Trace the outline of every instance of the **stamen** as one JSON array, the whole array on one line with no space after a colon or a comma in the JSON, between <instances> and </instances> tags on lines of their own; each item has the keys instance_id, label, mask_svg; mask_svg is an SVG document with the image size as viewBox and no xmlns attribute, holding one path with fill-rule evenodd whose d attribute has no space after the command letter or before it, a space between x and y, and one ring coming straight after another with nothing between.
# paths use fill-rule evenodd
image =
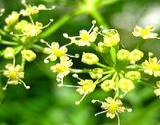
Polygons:
<instances>
[{"instance_id":1,"label":"stamen","mask_svg":"<svg viewBox=\"0 0 160 125\"><path fill-rule=\"evenodd\" d=\"M97 116L101 114L103 114L107 112L107 109L106 111L102 111L98 113L95 114L95 116Z\"/></svg>"},{"instance_id":2,"label":"stamen","mask_svg":"<svg viewBox=\"0 0 160 125\"><path fill-rule=\"evenodd\" d=\"M46 47L47 45L50 49L51 48L51 44L50 46L49 43L43 39L41 39L40 42L46 44Z\"/></svg>"},{"instance_id":3,"label":"stamen","mask_svg":"<svg viewBox=\"0 0 160 125\"><path fill-rule=\"evenodd\" d=\"M30 89L30 86L27 86L24 81L23 82L20 78L19 80L21 84L22 83L26 89Z\"/></svg>"},{"instance_id":4,"label":"stamen","mask_svg":"<svg viewBox=\"0 0 160 125\"><path fill-rule=\"evenodd\" d=\"M58 87L62 87L75 88L79 88L80 86L69 85L59 84L58 83Z\"/></svg>"},{"instance_id":5,"label":"stamen","mask_svg":"<svg viewBox=\"0 0 160 125\"><path fill-rule=\"evenodd\" d=\"M0 10L0 16L2 16L5 11L5 9L4 8Z\"/></svg>"},{"instance_id":6,"label":"stamen","mask_svg":"<svg viewBox=\"0 0 160 125\"><path fill-rule=\"evenodd\" d=\"M50 19L50 22L44 26L43 27L42 29L49 27L54 20L52 19Z\"/></svg>"},{"instance_id":7,"label":"stamen","mask_svg":"<svg viewBox=\"0 0 160 125\"><path fill-rule=\"evenodd\" d=\"M92 22L92 26L89 30L88 32L91 33L91 32L95 26L96 22L94 19Z\"/></svg>"},{"instance_id":8,"label":"stamen","mask_svg":"<svg viewBox=\"0 0 160 125\"><path fill-rule=\"evenodd\" d=\"M72 55L66 54L68 57L75 58L79 58L79 54Z\"/></svg>"},{"instance_id":9,"label":"stamen","mask_svg":"<svg viewBox=\"0 0 160 125\"><path fill-rule=\"evenodd\" d=\"M80 100L75 102L76 105L78 105L83 101L86 96L86 94L84 94Z\"/></svg>"},{"instance_id":10,"label":"stamen","mask_svg":"<svg viewBox=\"0 0 160 125\"><path fill-rule=\"evenodd\" d=\"M49 8L46 8L46 10L52 10L56 8L53 4L53 6Z\"/></svg>"},{"instance_id":11,"label":"stamen","mask_svg":"<svg viewBox=\"0 0 160 125\"><path fill-rule=\"evenodd\" d=\"M98 100L93 100L90 102L94 103L98 102L99 103L104 103L102 101Z\"/></svg>"},{"instance_id":12,"label":"stamen","mask_svg":"<svg viewBox=\"0 0 160 125\"><path fill-rule=\"evenodd\" d=\"M21 4L26 5L26 0L21 0Z\"/></svg>"},{"instance_id":13,"label":"stamen","mask_svg":"<svg viewBox=\"0 0 160 125\"><path fill-rule=\"evenodd\" d=\"M132 112L132 108L128 108L126 109L128 112Z\"/></svg>"},{"instance_id":14,"label":"stamen","mask_svg":"<svg viewBox=\"0 0 160 125\"><path fill-rule=\"evenodd\" d=\"M26 36L23 34L15 34L12 32L9 33L9 34L14 36L19 37Z\"/></svg>"},{"instance_id":15,"label":"stamen","mask_svg":"<svg viewBox=\"0 0 160 125\"><path fill-rule=\"evenodd\" d=\"M63 33L63 37L67 38L68 40L69 37L67 33Z\"/></svg>"},{"instance_id":16,"label":"stamen","mask_svg":"<svg viewBox=\"0 0 160 125\"><path fill-rule=\"evenodd\" d=\"M77 80L83 80L77 75L79 74L73 74L72 76L75 78L79 79Z\"/></svg>"},{"instance_id":17,"label":"stamen","mask_svg":"<svg viewBox=\"0 0 160 125\"><path fill-rule=\"evenodd\" d=\"M8 81L2 89L5 91L6 90L8 86Z\"/></svg>"},{"instance_id":18,"label":"stamen","mask_svg":"<svg viewBox=\"0 0 160 125\"><path fill-rule=\"evenodd\" d=\"M52 54L48 56L44 59L44 63L47 63L45 64L49 63L49 60L48 60L52 55Z\"/></svg>"},{"instance_id":19,"label":"stamen","mask_svg":"<svg viewBox=\"0 0 160 125\"><path fill-rule=\"evenodd\" d=\"M70 45L74 43L71 42L63 46L66 47Z\"/></svg>"}]
</instances>

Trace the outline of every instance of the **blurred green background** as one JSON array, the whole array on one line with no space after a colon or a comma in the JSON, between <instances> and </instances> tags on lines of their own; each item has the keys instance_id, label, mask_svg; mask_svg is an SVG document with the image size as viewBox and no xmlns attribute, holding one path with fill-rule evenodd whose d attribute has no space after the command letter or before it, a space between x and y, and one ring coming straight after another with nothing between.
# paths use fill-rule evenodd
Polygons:
<instances>
[{"instance_id":1,"label":"blurred green background","mask_svg":"<svg viewBox=\"0 0 160 125\"><path fill-rule=\"evenodd\" d=\"M75 106L74 102L81 97L76 93L74 89L64 88L57 88L56 76L49 69L49 65L43 64L44 55L39 54L37 59L32 63L26 65L25 74L25 82L31 86L31 90L26 90L21 86L11 86L4 92L0 89L0 97L1 101L0 108L0 125L116 125L118 120L111 120L102 115L95 117L94 114L100 110L99 105L94 105L90 103L92 99L104 99L107 95L99 90L86 98L81 105ZM135 25L139 25L144 26L148 24L154 24L157 32L159 32L160 26L160 0L87 0L33 0L31 1L27 1L33 5L44 4L47 6L55 5L56 9L50 12L46 11L42 12L36 17L38 21L40 21L46 24L50 18L54 18L54 23L49 31L43 33L43 37L50 41L57 41L63 44L68 43L61 35L66 32L71 35L77 35L80 29L88 29L91 25L92 19L97 20L98 25L103 25L109 28L114 28L118 29L121 35L121 41L125 47L131 50L135 47L138 42L142 41L142 39L133 37L131 33ZM160 125L160 101L153 93L152 89L143 85L137 85L137 88L129 94L124 100L126 105L134 109L132 113L125 113L120 115L121 119L122 125ZM11 11L15 10L19 11L23 6L21 5L19 0L0 0L0 8L6 8L5 14L1 17L0 24L1 29L4 25L4 19ZM160 40L146 40L144 44L140 48L146 52L153 51L159 58L160 50ZM76 53L80 49L75 47L70 47L70 53ZM76 82L68 77L65 79L65 83L71 84ZM1 86L4 84L2 77L0 77ZM1 63L4 61L1 58ZM81 49L82 52L85 49Z\"/></svg>"}]
</instances>

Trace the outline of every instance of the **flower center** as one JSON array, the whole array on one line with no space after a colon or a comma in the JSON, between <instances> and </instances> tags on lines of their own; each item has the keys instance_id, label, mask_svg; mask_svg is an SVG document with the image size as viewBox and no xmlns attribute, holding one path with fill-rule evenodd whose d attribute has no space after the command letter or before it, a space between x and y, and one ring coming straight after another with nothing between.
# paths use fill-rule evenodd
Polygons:
<instances>
[{"instance_id":1,"label":"flower center","mask_svg":"<svg viewBox=\"0 0 160 125\"><path fill-rule=\"evenodd\" d=\"M14 80L18 78L17 77L18 73L17 72L13 70L14 71L10 71L9 74L9 78Z\"/></svg>"},{"instance_id":2,"label":"flower center","mask_svg":"<svg viewBox=\"0 0 160 125\"><path fill-rule=\"evenodd\" d=\"M65 55L65 52L62 50L55 48L53 48L52 51L53 54L58 57L61 57Z\"/></svg>"},{"instance_id":3,"label":"flower center","mask_svg":"<svg viewBox=\"0 0 160 125\"><path fill-rule=\"evenodd\" d=\"M108 111L111 113L115 113L118 107L118 105L114 102L113 102L109 104Z\"/></svg>"}]
</instances>

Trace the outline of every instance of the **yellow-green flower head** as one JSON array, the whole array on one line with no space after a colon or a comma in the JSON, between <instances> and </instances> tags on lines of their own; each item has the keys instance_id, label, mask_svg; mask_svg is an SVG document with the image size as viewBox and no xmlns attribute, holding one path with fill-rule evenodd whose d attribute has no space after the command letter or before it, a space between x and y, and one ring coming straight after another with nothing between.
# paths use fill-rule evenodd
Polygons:
<instances>
[{"instance_id":1,"label":"yellow-green flower head","mask_svg":"<svg viewBox=\"0 0 160 125\"><path fill-rule=\"evenodd\" d=\"M30 87L25 85L25 83L21 80L24 78L24 74L23 69L20 65L16 65L16 66L12 64L8 64L5 66L6 70L4 70L3 75L7 77L8 78L8 82L7 83L3 89L5 90L7 88L8 84L16 85L19 84L23 84L26 89L29 89Z\"/></svg>"},{"instance_id":2,"label":"yellow-green flower head","mask_svg":"<svg viewBox=\"0 0 160 125\"><path fill-rule=\"evenodd\" d=\"M96 39L98 34L98 27L95 27L95 23L97 22L93 21L92 20L92 24L93 24L89 31L85 30L80 30L79 36L77 36L69 37L68 34L64 33L63 35L66 39L67 38L71 40L71 43L73 43L79 46L90 46L93 41L94 43Z\"/></svg>"},{"instance_id":3,"label":"yellow-green flower head","mask_svg":"<svg viewBox=\"0 0 160 125\"><path fill-rule=\"evenodd\" d=\"M25 35L23 36L29 37L33 37L38 35L42 32L43 26L43 24L39 22L34 23L36 24L29 23L24 27L22 33Z\"/></svg>"},{"instance_id":4,"label":"yellow-green flower head","mask_svg":"<svg viewBox=\"0 0 160 125\"><path fill-rule=\"evenodd\" d=\"M44 10L51 10L55 8L55 6L50 7L52 8L47 8L45 5L41 4L37 6L34 6L28 5L25 3L24 2L26 9L22 9L20 12L20 14L22 14L24 16L30 16L36 14L40 13L39 12L39 11Z\"/></svg>"},{"instance_id":5,"label":"yellow-green flower head","mask_svg":"<svg viewBox=\"0 0 160 125\"><path fill-rule=\"evenodd\" d=\"M105 110L107 113L106 112L106 117L108 117L112 119L115 117L116 113L120 113L125 112L126 109L125 108L123 105L123 104L120 99L113 99L112 97L108 97L108 98L104 100L107 102L102 102L101 108Z\"/></svg>"},{"instance_id":6,"label":"yellow-green flower head","mask_svg":"<svg viewBox=\"0 0 160 125\"><path fill-rule=\"evenodd\" d=\"M140 80L141 78L141 73L138 71L130 71L126 73L125 76L126 78L134 81L135 80Z\"/></svg>"},{"instance_id":7,"label":"yellow-green flower head","mask_svg":"<svg viewBox=\"0 0 160 125\"><path fill-rule=\"evenodd\" d=\"M134 83L129 79L123 78L122 77L119 81L118 85L122 92L123 91L125 93L126 93L134 89L135 88Z\"/></svg>"},{"instance_id":8,"label":"yellow-green flower head","mask_svg":"<svg viewBox=\"0 0 160 125\"><path fill-rule=\"evenodd\" d=\"M98 51L102 53L106 53L106 49L107 49L103 42L98 42Z\"/></svg>"},{"instance_id":9,"label":"yellow-green flower head","mask_svg":"<svg viewBox=\"0 0 160 125\"><path fill-rule=\"evenodd\" d=\"M8 25L6 26L10 26L14 24L18 21L20 14L18 12L14 11L5 19L5 23Z\"/></svg>"},{"instance_id":10,"label":"yellow-green flower head","mask_svg":"<svg viewBox=\"0 0 160 125\"><path fill-rule=\"evenodd\" d=\"M96 86L96 85L92 80L88 79L82 80L84 79L80 79L80 82L77 83L81 86L76 86L79 87L75 90L81 95L83 95L81 99L80 100L75 102L76 105L79 105L87 95L91 93L95 90Z\"/></svg>"},{"instance_id":11,"label":"yellow-green flower head","mask_svg":"<svg viewBox=\"0 0 160 125\"><path fill-rule=\"evenodd\" d=\"M154 93L157 95L155 96L160 96L160 81L157 81L156 86L157 84L156 90L155 88Z\"/></svg>"},{"instance_id":12,"label":"yellow-green flower head","mask_svg":"<svg viewBox=\"0 0 160 125\"><path fill-rule=\"evenodd\" d=\"M114 89L115 87L115 82L112 80L104 80L106 81L102 82L100 86L101 86L102 90L105 90L103 91L107 92Z\"/></svg>"},{"instance_id":13,"label":"yellow-green flower head","mask_svg":"<svg viewBox=\"0 0 160 125\"><path fill-rule=\"evenodd\" d=\"M81 61L86 64L90 65L97 64L99 62L99 58L97 57L98 56L92 53L86 53L84 52L82 56L82 57Z\"/></svg>"},{"instance_id":14,"label":"yellow-green flower head","mask_svg":"<svg viewBox=\"0 0 160 125\"><path fill-rule=\"evenodd\" d=\"M118 51L117 55L117 59L121 61L125 61L124 60L128 61L130 56L130 52L128 50L122 49Z\"/></svg>"},{"instance_id":15,"label":"yellow-green flower head","mask_svg":"<svg viewBox=\"0 0 160 125\"><path fill-rule=\"evenodd\" d=\"M23 58L28 61L30 62L36 59L36 53L33 52L35 51L29 50L23 50L22 52L21 50L22 58Z\"/></svg>"},{"instance_id":16,"label":"yellow-green flower head","mask_svg":"<svg viewBox=\"0 0 160 125\"><path fill-rule=\"evenodd\" d=\"M146 74L153 75L156 77L160 76L160 64L157 58L155 57L151 57L150 53L149 55L149 60L145 60L142 64L143 69Z\"/></svg>"},{"instance_id":17,"label":"yellow-green flower head","mask_svg":"<svg viewBox=\"0 0 160 125\"><path fill-rule=\"evenodd\" d=\"M135 63L143 58L144 54L143 52L137 49L134 49L134 50L130 52L130 55L129 60L131 64L135 64Z\"/></svg>"},{"instance_id":18,"label":"yellow-green flower head","mask_svg":"<svg viewBox=\"0 0 160 125\"><path fill-rule=\"evenodd\" d=\"M96 68L94 69L90 72L89 73L92 79L98 79L102 77L103 75L103 69L99 68Z\"/></svg>"},{"instance_id":19,"label":"yellow-green flower head","mask_svg":"<svg viewBox=\"0 0 160 125\"><path fill-rule=\"evenodd\" d=\"M71 60L67 57L63 57L61 58L60 59L60 63L58 63L55 65L51 66L51 70L56 73L58 74L57 77L57 81L62 83L64 81L62 81L64 76L68 75L70 73L70 69L72 65L73 65L72 60Z\"/></svg>"},{"instance_id":20,"label":"yellow-green flower head","mask_svg":"<svg viewBox=\"0 0 160 125\"><path fill-rule=\"evenodd\" d=\"M86 94L87 95L91 93L95 90L96 85L92 80L86 79L84 80L79 80L81 81L77 83L81 86L77 89L77 92L82 95Z\"/></svg>"},{"instance_id":21,"label":"yellow-green flower head","mask_svg":"<svg viewBox=\"0 0 160 125\"><path fill-rule=\"evenodd\" d=\"M30 23L25 20L22 20L15 25L15 29L20 32L23 32L24 28Z\"/></svg>"},{"instance_id":22,"label":"yellow-green flower head","mask_svg":"<svg viewBox=\"0 0 160 125\"><path fill-rule=\"evenodd\" d=\"M131 33L136 37L142 37L144 39L148 39L157 38L158 34L157 33L153 33L154 29L154 26L153 25L149 25L145 27L144 28L139 26L137 26L135 27L133 32Z\"/></svg>"},{"instance_id":23,"label":"yellow-green flower head","mask_svg":"<svg viewBox=\"0 0 160 125\"><path fill-rule=\"evenodd\" d=\"M58 59L56 58L60 58L68 55L66 54L68 50L66 47L67 46L62 46L61 48L58 42L52 42L50 46L48 43L46 43L48 47L47 46L44 50L44 54L45 53L50 55L44 59L44 62L47 63L49 62L48 59L51 61L54 61Z\"/></svg>"},{"instance_id":24,"label":"yellow-green flower head","mask_svg":"<svg viewBox=\"0 0 160 125\"><path fill-rule=\"evenodd\" d=\"M104 31L106 30L102 31L105 33L104 34L103 40L104 46L109 47L115 46L118 45L119 41L120 43L120 36L118 32L116 31L118 30L112 29L108 30Z\"/></svg>"},{"instance_id":25,"label":"yellow-green flower head","mask_svg":"<svg viewBox=\"0 0 160 125\"><path fill-rule=\"evenodd\" d=\"M5 59L13 59L15 56L15 51L12 47L8 47L4 50L3 54L5 55L3 55Z\"/></svg>"}]
</instances>

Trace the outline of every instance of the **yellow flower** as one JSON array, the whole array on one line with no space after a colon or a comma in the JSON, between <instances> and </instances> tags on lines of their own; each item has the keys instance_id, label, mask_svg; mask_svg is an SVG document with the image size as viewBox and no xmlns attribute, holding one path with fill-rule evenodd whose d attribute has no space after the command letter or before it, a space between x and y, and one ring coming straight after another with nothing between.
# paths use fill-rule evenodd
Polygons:
<instances>
[{"instance_id":1,"label":"yellow flower","mask_svg":"<svg viewBox=\"0 0 160 125\"><path fill-rule=\"evenodd\" d=\"M47 46L49 46L44 49L44 53L48 54L50 55L43 60L45 61L43 62L48 63L50 59L50 61L55 61L58 57L61 58L62 57L63 59L63 57L68 55L66 54L68 50L66 47L67 46L64 46L60 47L58 42L52 42L50 46L46 41L42 40L41 41L47 45Z\"/></svg>"},{"instance_id":2,"label":"yellow flower","mask_svg":"<svg viewBox=\"0 0 160 125\"><path fill-rule=\"evenodd\" d=\"M4 70L3 75L7 77L8 77L8 81L4 88L3 88L5 91L9 83L10 84L15 85L19 84L23 84L26 89L30 89L30 86L26 86L26 84L21 80L24 78L24 74L23 69L20 65L16 65L16 66L13 64L8 64L5 66L6 70Z\"/></svg>"},{"instance_id":3,"label":"yellow flower","mask_svg":"<svg viewBox=\"0 0 160 125\"><path fill-rule=\"evenodd\" d=\"M121 78L119 81L118 85L121 90L122 91L126 93L134 89L135 87L132 81L128 79L124 78Z\"/></svg>"},{"instance_id":4,"label":"yellow flower","mask_svg":"<svg viewBox=\"0 0 160 125\"><path fill-rule=\"evenodd\" d=\"M8 47L4 50L3 54L5 55L3 55L5 59L13 59L15 56L15 51L12 47Z\"/></svg>"},{"instance_id":5,"label":"yellow flower","mask_svg":"<svg viewBox=\"0 0 160 125\"><path fill-rule=\"evenodd\" d=\"M24 35L24 36L29 37L33 37L39 35L42 31L43 27L44 28L42 23L38 22L34 23L36 24L29 23L23 27L22 32Z\"/></svg>"},{"instance_id":6,"label":"yellow flower","mask_svg":"<svg viewBox=\"0 0 160 125\"><path fill-rule=\"evenodd\" d=\"M143 58L144 54L143 52L137 49L134 49L134 50L130 52L130 55L129 60L131 64L135 64L135 63Z\"/></svg>"},{"instance_id":7,"label":"yellow flower","mask_svg":"<svg viewBox=\"0 0 160 125\"><path fill-rule=\"evenodd\" d=\"M155 88L154 93L157 95L155 96L160 96L160 81L158 81L156 85L157 85L156 90Z\"/></svg>"},{"instance_id":8,"label":"yellow flower","mask_svg":"<svg viewBox=\"0 0 160 125\"><path fill-rule=\"evenodd\" d=\"M130 52L128 50L122 49L118 51L117 55L117 59L121 61L125 60L128 61L130 56Z\"/></svg>"},{"instance_id":9,"label":"yellow flower","mask_svg":"<svg viewBox=\"0 0 160 125\"><path fill-rule=\"evenodd\" d=\"M116 31L118 30L112 29L108 30L104 31L106 30L102 31L104 32L103 42L104 46L109 47L116 46L120 41L120 37L118 32Z\"/></svg>"},{"instance_id":10,"label":"yellow flower","mask_svg":"<svg viewBox=\"0 0 160 125\"><path fill-rule=\"evenodd\" d=\"M150 52L149 55L149 60L145 60L142 64L143 69L146 74L153 75L156 77L160 76L160 64L157 58L155 57L150 57L152 56Z\"/></svg>"},{"instance_id":11,"label":"yellow flower","mask_svg":"<svg viewBox=\"0 0 160 125\"><path fill-rule=\"evenodd\" d=\"M70 73L70 69L72 65L73 65L72 60L71 60L67 57L62 57L64 58L60 58L60 63L58 63L55 65L51 66L51 70L56 73L58 74L57 77L57 81L60 82L61 85L63 85L63 80L64 76L68 75Z\"/></svg>"},{"instance_id":12,"label":"yellow flower","mask_svg":"<svg viewBox=\"0 0 160 125\"><path fill-rule=\"evenodd\" d=\"M126 112L124 111L127 110L129 111L130 109L129 110L124 107L123 104L120 99L114 99L111 97L109 97L105 99L105 102L104 102L97 100L92 100L92 103L98 102L101 103L101 108L105 111L102 111L98 113L95 114L95 116L99 115L100 114L106 113L106 117L108 117L112 119L117 115L118 117L118 113Z\"/></svg>"},{"instance_id":13,"label":"yellow flower","mask_svg":"<svg viewBox=\"0 0 160 125\"><path fill-rule=\"evenodd\" d=\"M30 23L25 20L22 20L15 25L15 29L19 31L19 32L23 32L24 28Z\"/></svg>"},{"instance_id":14,"label":"yellow flower","mask_svg":"<svg viewBox=\"0 0 160 125\"><path fill-rule=\"evenodd\" d=\"M94 43L97 37L98 32L97 34L98 29L99 28L95 27L95 23L97 22L93 21L92 20L92 24L93 24L89 31L85 30L80 30L79 36L77 36L69 37L68 34L64 33L63 35L66 39L67 38L71 40L71 43L73 43L79 46L90 46L93 41Z\"/></svg>"},{"instance_id":15,"label":"yellow flower","mask_svg":"<svg viewBox=\"0 0 160 125\"><path fill-rule=\"evenodd\" d=\"M131 80L137 80L141 79L141 73L138 71L130 71L126 73L125 76L127 78Z\"/></svg>"},{"instance_id":16,"label":"yellow flower","mask_svg":"<svg viewBox=\"0 0 160 125\"><path fill-rule=\"evenodd\" d=\"M99 68L96 68L94 69L90 72L89 73L92 79L98 79L102 77L103 75L103 69Z\"/></svg>"},{"instance_id":17,"label":"yellow flower","mask_svg":"<svg viewBox=\"0 0 160 125\"><path fill-rule=\"evenodd\" d=\"M36 14L40 13L39 12L39 11L44 10L51 10L55 8L55 6L50 7L52 8L47 8L45 5L41 4L39 6L35 6L27 5L25 0L23 0L22 3L26 8L27 9L23 9L20 11L20 15L21 14L24 16L30 16Z\"/></svg>"},{"instance_id":18,"label":"yellow flower","mask_svg":"<svg viewBox=\"0 0 160 125\"><path fill-rule=\"evenodd\" d=\"M102 90L105 90L103 91L107 92L114 89L115 87L115 82L112 80L104 80L106 81L102 82L100 86L101 86Z\"/></svg>"},{"instance_id":19,"label":"yellow flower","mask_svg":"<svg viewBox=\"0 0 160 125\"><path fill-rule=\"evenodd\" d=\"M30 62L36 59L36 53L35 55L34 51L30 50L23 50L22 52L21 50L22 57L26 60Z\"/></svg>"},{"instance_id":20,"label":"yellow flower","mask_svg":"<svg viewBox=\"0 0 160 125\"><path fill-rule=\"evenodd\" d=\"M6 25L7 23L7 26L10 26L14 24L18 21L20 14L15 11L14 11L10 14L12 15L9 15L5 20Z\"/></svg>"},{"instance_id":21,"label":"yellow flower","mask_svg":"<svg viewBox=\"0 0 160 125\"><path fill-rule=\"evenodd\" d=\"M90 65L97 64L99 61L99 59L95 54L91 53L86 53L84 52L82 56L82 57L81 61L86 64Z\"/></svg>"},{"instance_id":22,"label":"yellow flower","mask_svg":"<svg viewBox=\"0 0 160 125\"><path fill-rule=\"evenodd\" d=\"M143 28L139 26L137 26L135 27L133 32L131 33L135 36L138 37L142 37L144 39L148 39L157 38L158 34L157 33L153 33L154 29L155 28L151 25L149 25Z\"/></svg>"},{"instance_id":23,"label":"yellow flower","mask_svg":"<svg viewBox=\"0 0 160 125\"><path fill-rule=\"evenodd\" d=\"M76 101L76 105L80 104L80 103L85 97L87 95L91 93L95 90L96 86L96 84L91 80L87 79L83 80L81 78L80 82L77 83L81 86L78 86L77 90L76 91L80 94L84 96L78 101Z\"/></svg>"}]
</instances>

